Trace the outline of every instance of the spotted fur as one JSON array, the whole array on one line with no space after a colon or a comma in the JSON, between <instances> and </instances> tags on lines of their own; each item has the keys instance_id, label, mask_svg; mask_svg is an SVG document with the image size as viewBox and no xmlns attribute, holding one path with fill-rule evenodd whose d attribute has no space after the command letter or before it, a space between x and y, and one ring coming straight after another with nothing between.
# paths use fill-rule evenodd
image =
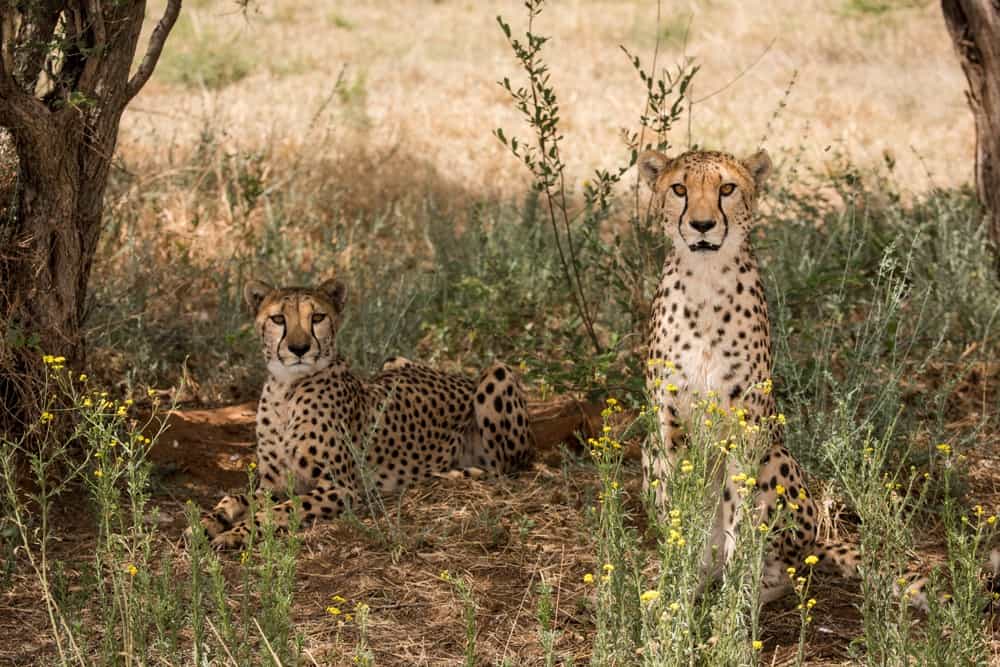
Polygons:
<instances>
[{"instance_id":1,"label":"spotted fur","mask_svg":"<svg viewBox=\"0 0 1000 667\"><path fill-rule=\"evenodd\" d=\"M289 477L301 501L301 521L333 518L358 501L362 491L361 466L367 466L373 486L380 492L392 492L409 483L440 474L495 475L510 473L530 461L534 445L528 422L526 403L517 378L508 366L495 362L475 380L396 357L387 361L379 374L368 381L354 374L336 351L335 338L345 303L345 289L340 282L329 281L316 288L273 288L261 282L250 282L244 294L255 314L255 328L260 338L269 375L262 392L257 411L257 462L258 494L267 491L280 496L286 491ZM227 495L201 522L217 549L243 545L253 521L260 523L264 515L247 517L248 497ZM273 521L285 528L295 505L288 499L273 507Z\"/></svg>"},{"instance_id":2,"label":"spotted fur","mask_svg":"<svg viewBox=\"0 0 1000 667\"><path fill-rule=\"evenodd\" d=\"M790 509L794 524L782 533L767 559L761 597L765 602L783 595L792 587L786 568L799 567L810 554L843 574L854 575L858 561L857 551L848 544L822 544L817 541L817 510L805 487L803 472L783 444L781 425L767 418L776 413L772 393L753 389L772 376L770 326L766 300L750 238L757 194L772 164L765 150L740 161L726 153L695 151L672 158L652 150L639 157L639 170L653 191L654 204L673 247L664 265L654 300L648 338L647 390L658 409L662 447L648 445L643 452L644 484L668 476L685 446L683 429L698 398L713 390L724 408L745 408L747 422L761 424L770 440L756 478L756 505L764 522L775 513L781 488ZM708 574L717 574L734 551L740 504L739 489L731 470L722 472L722 493L704 566ZM663 484L656 484L657 503L664 507Z\"/></svg>"}]
</instances>

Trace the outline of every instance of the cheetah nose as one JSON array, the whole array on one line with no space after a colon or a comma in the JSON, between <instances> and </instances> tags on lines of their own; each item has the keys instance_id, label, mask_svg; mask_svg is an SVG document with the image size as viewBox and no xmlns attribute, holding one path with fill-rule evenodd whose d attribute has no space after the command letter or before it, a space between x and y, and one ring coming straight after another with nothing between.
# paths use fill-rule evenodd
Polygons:
<instances>
[{"instance_id":1,"label":"cheetah nose","mask_svg":"<svg viewBox=\"0 0 1000 667\"><path fill-rule=\"evenodd\" d=\"M298 357L302 357L308 352L310 347L308 343L304 344L288 344L288 350L292 353Z\"/></svg>"},{"instance_id":2,"label":"cheetah nose","mask_svg":"<svg viewBox=\"0 0 1000 667\"><path fill-rule=\"evenodd\" d=\"M704 233L708 231L713 228L717 223L713 220L694 220L690 222L690 226L700 233Z\"/></svg>"}]
</instances>

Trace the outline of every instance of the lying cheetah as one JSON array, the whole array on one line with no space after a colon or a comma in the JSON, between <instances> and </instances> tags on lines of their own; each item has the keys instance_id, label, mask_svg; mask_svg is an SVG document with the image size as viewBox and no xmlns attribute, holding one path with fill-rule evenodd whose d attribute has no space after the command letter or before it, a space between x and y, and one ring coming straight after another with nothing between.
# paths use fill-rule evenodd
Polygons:
<instances>
[{"instance_id":1,"label":"lying cheetah","mask_svg":"<svg viewBox=\"0 0 1000 667\"><path fill-rule=\"evenodd\" d=\"M486 369L477 381L398 358L387 361L381 373L367 382L353 374L338 354L334 342L344 308L346 290L340 282L328 281L316 288L273 288L256 280L246 285L245 299L256 314L255 327L261 339L269 377L264 386L257 411L257 469L260 490L282 495L288 488L288 476L301 500L301 518L304 522L335 517L357 501L362 491L361 466L367 466L373 486L380 492L393 492L407 483L439 474L506 474L529 462L535 445L528 425L525 399L515 374L501 362ZM233 548L245 543L251 522L263 520L262 512L248 518L249 499L244 496L226 496L201 521L215 548ZM273 507L274 523L285 528L294 504L288 499Z\"/></svg>"},{"instance_id":2,"label":"lying cheetah","mask_svg":"<svg viewBox=\"0 0 1000 667\"><path fill-rule=\"evenodd\" d=\"M653 191L654 205L674 246L665 262L654 300L648 338L647 388L658 413L662 446L643 448L644 486L670 474L684 445L683 427L699 397L715 391L723 408L742 407L746 420L767 429L771 444L763 456L756 480L756 504L765 522L774 513L780 494L787 494L795 525L784 532L766 562L761 596L764 603L784 595L792 585L786 571L811 555L849 576L855 573L858 557L852 546L817 544L817 510L805 491L802 470L782 443L781 426L771 419L776 407L771 393L753 389L770 378L772 369L770 331L766 299L749 237L757 193L772 166L768 154L763 150L741 161L725 153L694 151L672 158L654 150L642 153L637 160L641 175ZM733 554L740 502L733 470L725 471L722 492L704 565L707 575L715 576ZM664 507L663 484L655 484L658 506Z\"/></svg>"}]
</instances>

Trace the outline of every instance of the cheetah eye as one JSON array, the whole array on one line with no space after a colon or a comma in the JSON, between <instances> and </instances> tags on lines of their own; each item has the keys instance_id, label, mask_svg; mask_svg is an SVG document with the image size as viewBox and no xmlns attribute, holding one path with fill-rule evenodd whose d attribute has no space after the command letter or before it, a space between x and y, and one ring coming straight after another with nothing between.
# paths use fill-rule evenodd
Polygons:
<instances>
[{"instance_id":1,"label":"cheetah eye","mask_svg":"<svg viewBox=\"0 0 1000 667\"><path fill-rule=\"evenodd\" d=\"M724 196L728 196L734 192L736 185L732 183L726 183L720 187L720 193Z\"/></svg>"},{"instance_id":2,"label":"cheetah eye","mask_svg":"<svg viewBox=\"0 0 1000 667\"><path fill-rule=\"evenodd\" d=\"M321 322L326 318L326 314L322 313L314 313L311 319L313 324L317 324Z\"/></svg>"},{"instance_id":3,"label":"cheetah eye","mask_svg":"<svg viewBox=\"0 0 1000 667\"><path fill-rule=\"evenodd\" d=\"M678 183L671 186L673 191L678 197L682 197L686 196L686 189L684 185Z\"/></svg>"},{"instance_id":4,"label":"cheetah eye","mask_svg":"<svg viewBox=\"0 0 1000 667\"><path fill-rule=\"evenodd\" d=\"M285 320L284 316L279 314L280 315L274 315L269 318L274 324L281 326L285 325Z\"/></svg>"}]
</instances>

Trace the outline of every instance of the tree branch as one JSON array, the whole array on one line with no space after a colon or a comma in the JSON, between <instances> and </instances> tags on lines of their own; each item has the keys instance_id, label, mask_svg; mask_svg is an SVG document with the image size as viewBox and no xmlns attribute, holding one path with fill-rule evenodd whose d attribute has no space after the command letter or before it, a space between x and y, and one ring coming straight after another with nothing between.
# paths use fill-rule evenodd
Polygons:
<instances>
[{"instance_id":1,"label":"tree branch","mask_svg":"<svg viewBox=\"0 0 1000 667\"><path fill-rule=\"evenodd\" d=\"M93 43L91 47L91 52L87 57L83 72L80 78L79 88L86 94L92 93L94 88L94 79L99 66L105 55L105 50L107 43L106 29L100 0L87 0L85 3L87 20L91 27L93 34ZM79 39L83 39L82 33Z\"/></svg>"},{"instance_id":2,"label":"tree branch","mask_svg":"<svg viewBox=\"0 0 1000 667\"><path fill-rule=\"evenodd\" d=\"M148 80L155 68L162 51L164 44L178 17L181 9L182 0L168 0L164 13L151 35L146 53L141 64L127 85L125 102L130 101L142 88Z\"/></svg>"}]
</instances>

